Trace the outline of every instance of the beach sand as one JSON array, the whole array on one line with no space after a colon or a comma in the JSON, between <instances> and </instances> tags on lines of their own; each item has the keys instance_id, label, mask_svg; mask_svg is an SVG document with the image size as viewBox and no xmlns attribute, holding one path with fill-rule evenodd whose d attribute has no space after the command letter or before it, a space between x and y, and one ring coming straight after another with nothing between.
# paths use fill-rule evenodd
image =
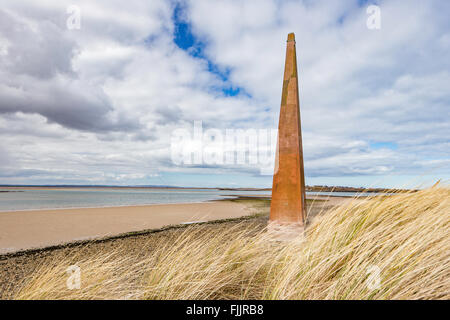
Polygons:
<instances>
[{"instance_id":1,"label":"beach sand","mask_svg":"<svg viewBox=\"0 0 450 320\"><path fill-rule=\"evenodd\" d=\"M215 201L213 202L135 206L121 207L61 209L51 210L17 211L13 212L0 212L0 254L35 248L39 248L77 241L111 236L129 232L160 228L166 226L193 222L217 220L241 217L252 213L251 208L244 203L229 201Z\"/></svg>"}]
</instances>

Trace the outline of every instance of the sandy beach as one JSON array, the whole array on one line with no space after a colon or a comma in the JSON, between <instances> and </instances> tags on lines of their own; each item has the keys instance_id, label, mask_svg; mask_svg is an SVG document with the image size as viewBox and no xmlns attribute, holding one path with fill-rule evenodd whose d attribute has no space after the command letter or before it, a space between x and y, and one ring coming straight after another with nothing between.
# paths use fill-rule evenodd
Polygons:
<instances>
[{"instance_id":1,"label":"sandy beach","mask_svg":"<svg viewBox=\"0 0 450 320\"><path fill-rule=\"evenodd\" d=\"M83 208L5 212L0 212L0 254L8 253L22 250L49 246L76 241L116 235L129 232L160 228L166 226L201 221L207 221L241 217L252 213L250 208L246 204L229 201L217 201L213 202L135 206L98 208Z\"/></svg>"}]
</instances>

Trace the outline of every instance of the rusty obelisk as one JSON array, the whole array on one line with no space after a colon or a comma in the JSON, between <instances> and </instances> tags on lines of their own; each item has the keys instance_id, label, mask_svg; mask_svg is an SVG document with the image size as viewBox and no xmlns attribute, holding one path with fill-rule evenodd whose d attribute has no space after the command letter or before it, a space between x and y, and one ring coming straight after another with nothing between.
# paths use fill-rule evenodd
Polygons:
<instances>
[{"instance_id":1,"label":"rusty obelisk","mask_svg":"<svg viewBox=\"0 0 450 320\"><path fill-rule=\"evenodd\" d=\"M305 185L303 159L301 127L299 101L298 79L295 38L294 33L289 33L287 42L286 56L280 112L275 170L273 179L271 209L270 212L270 225L286 225L296 227L303 228L306 217Z\"/></svg>"}]
</instances>

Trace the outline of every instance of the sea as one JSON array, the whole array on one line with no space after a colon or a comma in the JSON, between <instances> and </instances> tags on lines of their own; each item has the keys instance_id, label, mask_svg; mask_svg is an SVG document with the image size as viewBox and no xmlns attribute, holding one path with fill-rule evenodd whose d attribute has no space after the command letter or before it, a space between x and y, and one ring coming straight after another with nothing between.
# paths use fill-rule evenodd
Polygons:
<instances>
[{"instance_id":1,"label":"sea","mask_svg":"<svg viewBox=\"0 0 450 320\"><path fill-rule=\"evenodd\" d=\"M0 188L0 211L11 211L34 210L69 208L90 208L103 207L132 206L157 204L193 203L232 198L239 196L271 196L271 191L254 191L207 189L199 189L137 188L66 188L44 189L16 189ZM347 192L307 192L307 195L314 196L337 196L354 197L357 193ZM359 196L364 196L365 194L358 193Z\"/></svg>"}]
</instances>

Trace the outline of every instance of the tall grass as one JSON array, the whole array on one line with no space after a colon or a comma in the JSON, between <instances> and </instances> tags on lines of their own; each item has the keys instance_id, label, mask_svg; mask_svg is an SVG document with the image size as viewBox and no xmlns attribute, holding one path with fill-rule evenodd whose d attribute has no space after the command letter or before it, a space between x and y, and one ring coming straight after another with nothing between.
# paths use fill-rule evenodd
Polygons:
<instances>
[{"instance_id":1,"label":"tall grass","mask_svg":"<svg viewBox=\"0 0 450 320\"><path fill-rule=\"evenodd\" d=\"M211 228L207 225L189 227L172 242L160 242L156 249L148 250L144 245L142 249L145 254L138 259L127 254L126 249L117 248L114 252L100 252L94 257L65 257L49 266L44 266L23 285L15 298L22 299L251 299L450 299L450 188L438 186L414 193L403 193L389 197L376 197L351 201L345 205L334 208L317 218L307 227L305 236L291 241L275 242L266 231L238 224L231 228ZM81 290L69 290L65 287L67 276L65 270L75 260L82 272Z\"/></svg>"}]
</instances>

